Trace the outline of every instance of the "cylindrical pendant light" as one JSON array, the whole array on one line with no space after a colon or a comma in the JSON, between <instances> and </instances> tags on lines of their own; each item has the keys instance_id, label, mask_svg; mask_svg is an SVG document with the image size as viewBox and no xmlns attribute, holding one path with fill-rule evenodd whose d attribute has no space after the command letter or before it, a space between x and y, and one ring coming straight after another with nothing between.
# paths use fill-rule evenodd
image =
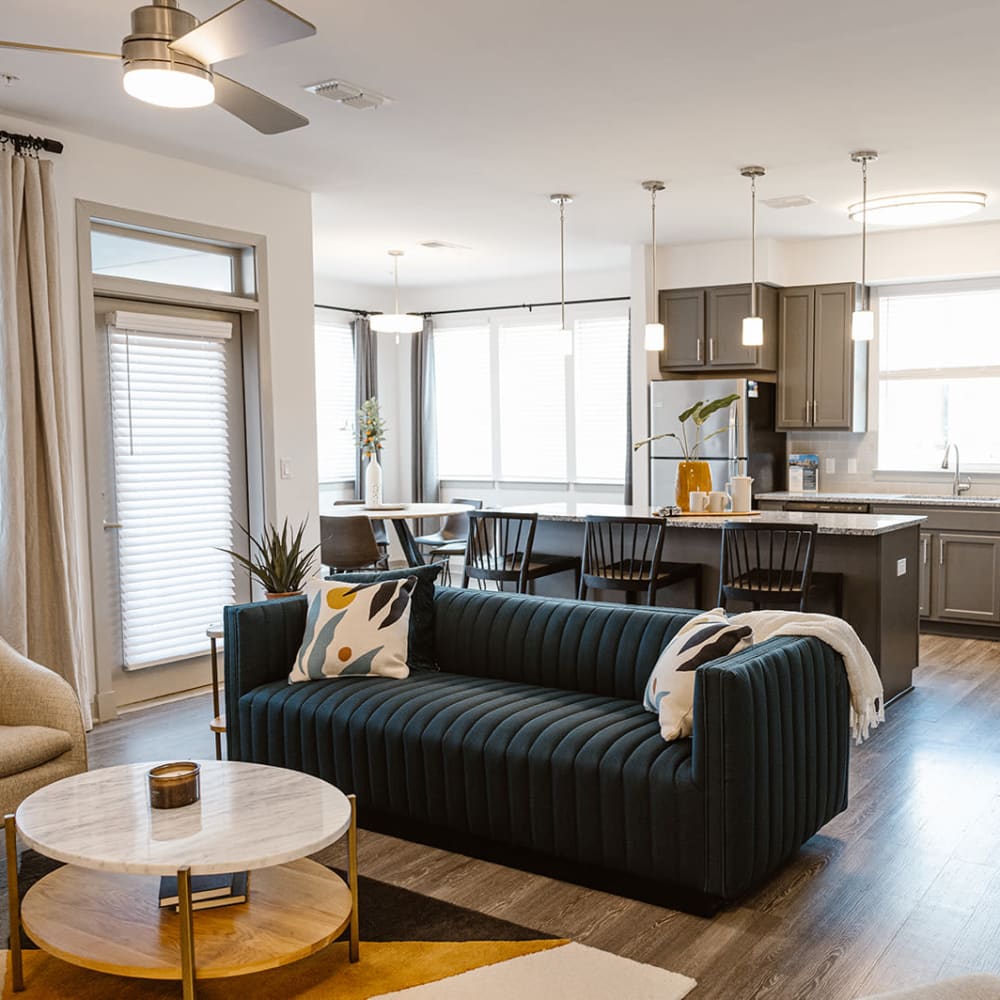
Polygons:
<instances>
[{"instance_id":1,"label":"cylindrical pendant light","mask_svg":"<svg viewBox=\"0 0 1000 1000\"><path fill-rule=\"evenodd\" d=\"M370 327L373 331L383 333L393 333L397 335L397 344L399 334L412 334L423 330L423 317L413 314L401 313L399 309L398 259L405 253L401 250L390 250L386 252L393 259L394 275L394 293L395 311L391 313L378 313L370 316Z\"/></svg>"},{"instance_id":2,"label":"cylindrical pendant light","mask_svg":"<svg viewBox=\"0 0 1000 1000\"><path fill-rule=\"evenodd\" d=\"M652 352L662 352L665 348L665 329L662 322L657 321L658 305L657 266L656 209L656 194L665 189L665 185L662 181L654 180L642 181L642 188L649 191L651 196L651 219L652 265L651 283L652 289L652 303L649 315L654 321L645 323L644 335L645 349Z\"/></svg>"},{"instance_id":3,"label":"cylindrical pendant light","mask_svg":"<svg viewBox=\"0 0 1000 1000\"><path fill-rule=\"evenodd\" d=\"M756 179L765 175L765 167L752 165L740 169L741 176L750 178L751 184L751 306L750 315L742 320L742 346L755 347L763 345L763 325L762 318L758 316L756 280Z\"/></svg>"},{"instance_id":4,"label":"cylindrical pendant light","mask_svg":"<svg viewBox=\"0 0 1000 1000\"><path fill-rule=\"evenodd\" d=\"M566 324L565 266L565 206L573 202L573 196L563 193L550 194L550 201L559 206L560 226L560 276L561 288L560 295L561 309L560 332L560 346L567 356L573 353L573 336L572 331Z\"/></svg>"},{"instance_id":5,"label":"cylindrical pendant light","mask_svg":"<svg viewBox=\"0 0 1000 1000\"><path fill-rule=\"evenodd\" d=\"M871 341L874 337L874 314L870 307L870 297L866 274L867 258L867 228L868 222L867 203L868 181L867 173L868 163L878 158L877 152L869 150L862 150L851 153L851 161L861 164L863 196L862 203L862 255L861 278L861 308L852 314L852 341Z\"/></svg>"}]
</instances>

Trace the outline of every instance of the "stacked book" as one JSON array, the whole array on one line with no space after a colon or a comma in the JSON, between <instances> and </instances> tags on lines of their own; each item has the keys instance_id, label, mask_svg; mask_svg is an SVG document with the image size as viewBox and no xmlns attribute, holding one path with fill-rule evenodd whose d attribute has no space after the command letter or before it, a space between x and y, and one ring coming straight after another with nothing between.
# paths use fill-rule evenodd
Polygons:
<instances>
[{"instance_id":1,"label":"stacked book","mask_svg":"<svg viewBox=\"0 0 1000 1000\"><path fill-rule=\"evenodd\" d=\"M192 910L198 910L231 905L245 902L247 898L248 882L248 871L210 875L192 875L191 882ZM179 896L176 876L161 876L158 903L161 908L172 907L179 913Z\"/></svg>"}]
</instances>

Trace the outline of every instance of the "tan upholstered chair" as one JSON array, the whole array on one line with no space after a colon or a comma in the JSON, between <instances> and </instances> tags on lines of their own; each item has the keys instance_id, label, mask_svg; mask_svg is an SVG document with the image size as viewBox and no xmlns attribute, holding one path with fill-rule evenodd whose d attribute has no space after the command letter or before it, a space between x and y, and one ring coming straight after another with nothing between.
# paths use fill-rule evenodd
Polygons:
<instances>
[{"instance_id":1,"label":"tan upholstered chair","mask_svg":"<svg viewBox=\"0 0 1000 1000\"><path fill-rule=\"evenodd\" d=\"M87 770L86 738L78 700L71 686L54 672L22 656L0 638L0 816L14 812L21 801L33 792L60 778Z\"/></svg>"}]
</instances>

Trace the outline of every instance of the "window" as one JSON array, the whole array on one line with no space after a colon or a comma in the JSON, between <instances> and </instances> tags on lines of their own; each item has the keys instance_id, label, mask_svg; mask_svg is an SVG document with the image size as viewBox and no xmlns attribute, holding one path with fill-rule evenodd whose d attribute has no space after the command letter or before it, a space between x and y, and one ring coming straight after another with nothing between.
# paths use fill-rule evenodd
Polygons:
<instances>
[{"instance_id":1,"label":"window","mask_svg":"<svg viewBox=\"0 0 1000 1000\"><path fill-rule=\"evenodd\" d=\"M205 653L205 629L236 596L232 558L220 549L234 547L235 475L240 474L244 458L232 448L233 392L227 359L230 324L160 317L119 312L111 314L107 333L111 424L123 667L132 670ZM186 326L184 333L155 332L159 328ZM209 332L199 337L200 326Z\"/></svg>"},{"instance_id":2,"label":"window","mask_svg":"<svg viewBox=\"0 0 1000 1000\"><path fill-rule=\"evenodd\" d=\"M566 356L561 347L562 335L558 325L543 326L501 327L499 333L499 390L500 474L502 479L534 481L554 480L566 481L567 471Z\"/></svg>"},{"instance_id":3,"label":"window","mask_svg":"<svg viewBox=\"0 0 1000 1000\"><path fill-rule=\"evenodd\" d=\"M434 330L435 401L438 443L438 462L439 476L444 479L493 478L491 449L492 435L492 413L490 391L490 331L488 326ZM476 442L476 447L470 447L470 442Z\"/></svg>"},{"instance_id":4,"label":"window","mask_svg":"<svg viewBox=\"0 0 1000 1000\"><path fill-rule=\"evenodd\" d=\"M318 466L320 482L331 482L355 479L357 453L355 444L356 392L355 358L353 329L351 324L333 321L325 311L317 310L315 327Z\"/></svg>"},{"instance_id":5,"label":"window","mask_svg":"<svg viewBox=\"0 0 1000 1000\"><path fill-rule=\"evenodd\" d=\"M442 480L481 479L550 482L623 484L627 459L629 321L627 315L595 315L591 312L573 320L574 352L568 359L562 351L559 321L518 324L503 319L474 327L436 327L434 333L439 472Z\"/></svg>"},{"instance_id":6,"label":"window","mask_svg":"<svg viewBox=\"0 0 1000 1000\"><path fill-rule=\"evenodd\" d=\"M954 442L961 447L963 466L1000 470L1000 438L990 417L1000 393L1000 289L966 285L947 287L938 285L884 290L879 297L879 407L878 468L889 470L938 470L947 442Z\"/></svg>"}]
</instances>

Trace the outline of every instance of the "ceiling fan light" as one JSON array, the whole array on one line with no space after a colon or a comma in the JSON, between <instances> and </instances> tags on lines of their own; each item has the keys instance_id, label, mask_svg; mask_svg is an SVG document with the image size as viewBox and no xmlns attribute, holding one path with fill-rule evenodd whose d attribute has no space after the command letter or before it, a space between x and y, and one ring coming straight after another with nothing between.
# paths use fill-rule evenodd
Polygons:
<instances>
[{"instance_id":1,"label":"ceiling fan light","mask_svg":"<svg viewBox=\"0 0 1000 1000\"><path fill-rule=\"evenodd\" d=\"M659 323L646 323L644 332L645 350L651 352L662 352L665 348L665 329L663 324Z\"/></svg>"},{"instance_id":2,"label":"ceiling fan light","mask_svg":"<svg viewBox=\"0 0 1000 1000\"><path fill-rule=\"evenodd\" d=\"M206 106L215 100L215 88L211 76L185 68L166 65L161 67L151 66L127 66L124 73L123 84L125 91L134 98L157 106L173 108L189 108Z\"/></svg>"},{"instance_id":3,"label":"ceiling fan light","mask_svg":"<svg viewBox=\"0 0 1000 1000\"><path fill-rule=\"evenodd\" d=\"M852 319L851 336L853 341L872 341L874 338L874 311L865 309L867 310L857 310L852 315Z\"/></svg>"},{"instance_id":4,"label":"ceiling fan light","mask_svg":"<svg viewBox=\"0 0 1000 1000\"><path fill-rule=\"evenodd\" d=\"M422 316L412 314L394 313L381 313L370 315L370 328L377 333L402 334L414 334L420 332L423 328L424 321Z\"/></svg>"},{"instance_id":5,"label":"ceiling fan light","mask_svg":"<svg viewBox=\"0 0 1000 1000\"><path fill-rule=\"evenodd\" d=\"M742 325L742 346L753 347L762 346L764 342L763 331L763 321L761 317L755 316L752 316L743 318Z\"/></svg>"}]
</instances>

